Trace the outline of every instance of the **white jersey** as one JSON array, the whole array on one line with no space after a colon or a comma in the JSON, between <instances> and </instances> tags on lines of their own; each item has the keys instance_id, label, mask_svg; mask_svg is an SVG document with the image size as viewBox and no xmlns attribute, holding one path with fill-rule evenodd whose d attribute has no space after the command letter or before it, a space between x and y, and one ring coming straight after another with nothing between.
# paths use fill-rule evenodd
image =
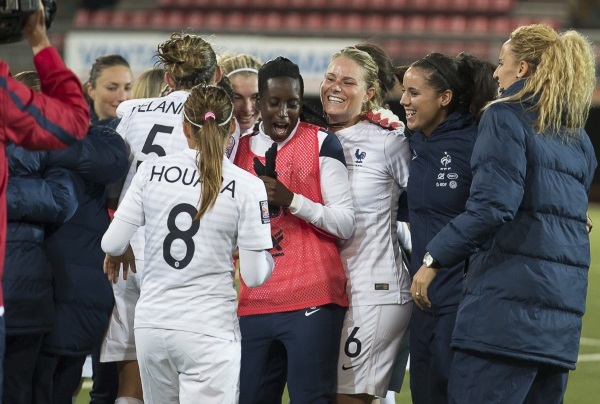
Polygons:
<instances>
[{"instance_id":1,"label":"white jersey","mask_svg":"<svg viewBox=\"0 0 600 404\"><path fill-rule=\"evenodd\" d=\"M262 180L233 165L227 158L223 159L223 180L221 190L214 206L198 221L193 221L199 201L201 186L195 160L197 151L189 149L181 153L150 160L140 165L128 191L115 214L115 218L137 226L145 226L145 248L146 256L142 278L141 294L135 311L135 328L161 328L194 332L230 340L238 338L236 294L232 254L236 246L248 250L270 249L272 245L266 192Z\"/></svg>"},{"instance_id":2,"label":"white jersey","mask_svg":"<svg viewBox=\"0 0 600 404\"><path fill-rule=\"evenodd\" d=\"M121 120L116 130L124 139L129 151L130 168L123 185L119 198L120 203L128 189L139 165L144 161L150 158L178 153L189 148L183 130L183 105L190 94L186 91L175 91L164 97L129 100L121 103L117 109L117 114ZM130 240L136 259L144 260L143 238L143 228ZM239 127L230 138L228 144L228 151L230 155L239 142Z\"/></svg>"},{"instance_id":3,"label":"white jersey","mask_svg":"<svg viewBox=\"0 0 600 404\"><path fill-rule=\"evenodd\" d=\"M396 223L396 218L400 193L407 184L411 154L408 140L401 131L390 131L366 121L361 121L355 125L335 132L344 150L349 175L356 222L355 234L348 240L340 241L340 255L348 277L347 292L351 306L387 304L401 304L411 300L409 289L410 281L399 250Z\"/></svg>"}]
</instances>

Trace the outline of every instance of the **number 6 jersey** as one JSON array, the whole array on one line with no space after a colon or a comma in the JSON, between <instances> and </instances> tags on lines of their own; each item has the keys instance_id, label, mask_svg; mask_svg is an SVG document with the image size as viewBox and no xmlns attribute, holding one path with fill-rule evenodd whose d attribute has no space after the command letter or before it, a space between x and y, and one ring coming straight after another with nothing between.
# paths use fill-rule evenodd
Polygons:
<instances>
[{"instance_id":1,"label":"number 6 jersey","mask_svg":"<svg viewBox=\"0 0 600 404\"><path fill-rule=\"evenodd\" d=\"M147 161L140 165L127 192L115 214L115 219L137 226L145 226L145 258L140 299L136 307L135 328L162 328L201 333L230 340L237 338L236 294L232 254L236 246L248 250L263 250L272 248L266 192L261 180L237 167L224 157L221 189L214 206L199 220L193 220L197 212L202 184L196 164L196 150L187 149L183 152Z\"/></svg>"}]
</instances>

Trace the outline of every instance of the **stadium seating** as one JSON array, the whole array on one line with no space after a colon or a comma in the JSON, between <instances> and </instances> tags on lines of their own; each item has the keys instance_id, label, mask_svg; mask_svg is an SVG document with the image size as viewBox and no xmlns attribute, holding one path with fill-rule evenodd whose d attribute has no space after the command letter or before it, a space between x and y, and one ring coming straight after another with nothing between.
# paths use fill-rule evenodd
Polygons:
<instances>
[{"instance_id":1,"label":"stadium seating","mask_svg":"<svg viewBox=\"0 0 600 404\"><path fill-rule=\"evenodd\" d=\"M309 36L389 38L389 52L394 57L401 55L411 58L434 50L454 53L467 48L484 56L490 55L492 42L497 45L517 26L537 22L547 23L555 28L560 28L560 22L552 17L534 18L513 13L517 0L279 0L181 0L154 0L153 4L140 9L135 8L91 11L81 9L74 15L73 24L76 29L162 30L169 31L190 29L208 34L216 33Z\"/></svg>"}]
</instances>

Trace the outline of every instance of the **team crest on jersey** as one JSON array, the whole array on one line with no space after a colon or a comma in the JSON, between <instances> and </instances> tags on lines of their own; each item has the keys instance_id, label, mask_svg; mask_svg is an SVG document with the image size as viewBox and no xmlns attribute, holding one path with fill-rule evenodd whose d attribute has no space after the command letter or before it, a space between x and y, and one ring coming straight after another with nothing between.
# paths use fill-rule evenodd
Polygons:
<instances>
[{"instance_id":1,"label":"team crest on jersey","mask_svg":"<svg viewBox=\"0 0 600 404\"><path fill-rule=\"evenodd\" d=\"M448 166L452 161L452 159L450 155L446 152L444 152L444 156L441 158L440 162L444 167L448 167Z\"/></svg>"},{"instance_id":2,"label":"team crest on jersey","mask_svg":"<svg viewBox=\"0 0 600 404\"><path fill-rule=\"evenodd\" d=\"M364 151L361 152L360 149L356 149L355 154L356 161L354 161L358 164L362 164L366 156L366 152Z\"/></svg>"},{"instance_id":3,"label":"team crest on jersey","mask_svg":"<svg viewBox=\"0 0 600 404\"><path fill-rule=\"evenodd\" d=\"M445 151L444 154L440 160L441 167L439 169L440 172L438 173L437 178L436 187L441 188L445 188L456 189L458 185L457 181L458 177L458 174L453 172L448 172L452 169L451 165L452 161L451 155Z\"/></svg>"},{"instance_id":4,"label":"team crest on jersey","mask_svg":"<svg viewBox=\"0 0 600 404\"><path fill-rule=\"evenodd\" d=\"M227 145L226 152L226 156L229 158L235 146L236 142L235 138L232 134L229 138Z\"/></svg>"},{"instance_id":5,"label":"team crest on jersey","mask_svg":"<svg viewBox=\"0 0 600 404\"><path fill-rule=\"evenodd\" d=\"M268 201L264 200L266 201L261 201L259 202L260 206L262 223L265 224L270 223L270 217L269 212Z\"/></svg>"}]
</instances>

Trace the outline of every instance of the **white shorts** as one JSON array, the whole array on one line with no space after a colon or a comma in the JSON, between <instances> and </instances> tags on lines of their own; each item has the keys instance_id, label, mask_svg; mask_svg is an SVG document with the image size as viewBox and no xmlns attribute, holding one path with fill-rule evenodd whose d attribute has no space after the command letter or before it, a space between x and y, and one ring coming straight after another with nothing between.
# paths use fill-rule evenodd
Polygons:
<instances>
[{"instance_id":1,"label":"white shorts","mask_svg":"<svg viewBox=\"0 0 600 404\"><path fill-rule=\"evenodd\" d=\"M139 365L145 404L179 403L183 404L212 403L234 404L238 403L241 353L241 344L239 340L230 341L201 334L184 331L148 328L136 328L135 332Z\"/></svg>"},{"instance_id":2,"label":"white shorts","mask_svg":"<svg viewBox=\"0 0 600 404\"><path fill-rule=\"evenodd\" d=\"M142 260L136 260L136 274L130 271L125 282L121 277L116 284L113 284L113 291L115 300L115 304L106 334L100 352L100 362L108 362L136 360L136 348L134 334L134 323L135 307L140 297L141 277L144 261Z\"/></svg>"},{"instance_id":3,"label":"white shorts","mask_svg":"<svg viewBox=\"0 0 600 404\"><path fill-rule=\"evenodd\" d=\"M407 332L412 310L412 301L402 305L355 306L349 308L345 316L338 362L337 393L342 394L367 394L378 397L386 397L394 364L403 336Z\"/></svg>"}]
</instances>

